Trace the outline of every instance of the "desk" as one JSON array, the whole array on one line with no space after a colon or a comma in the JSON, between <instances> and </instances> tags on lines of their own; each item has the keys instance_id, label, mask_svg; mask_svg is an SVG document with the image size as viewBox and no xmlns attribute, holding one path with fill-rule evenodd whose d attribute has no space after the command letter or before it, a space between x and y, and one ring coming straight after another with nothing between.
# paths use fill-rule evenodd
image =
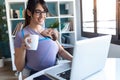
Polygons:
<instances>
[{"instance_id":1,"label":"desk","mask_svg":"<svg viewBox=\"0 0 120 80\"><path fill-rule=\"evenodd\" d=\"M93 75L86 79L87 80L120 80L120 58L108 58L105 64L105 66L103 70ZM63 64L64 65L60 64L62 65L57 65L53 67L46 69L36 73L25 79L26 80L33 80L33 78L44 74L45 72L49 70L53 71L53 68L55 71L58 67L62 66L66 66ZM69 68L69 67L70 66L66 67Z\"/></svg>"},{"instance_id":2,"label":"desk","mask_svg":"<svg viewBox=\"0 0 120 80\"><path fill-rule=\"evenodd\" d=\"M120 58L108 58L105 65L104 69L101 71L86 79L87 80L120 80Z\"/></svg>"}]
</instances>

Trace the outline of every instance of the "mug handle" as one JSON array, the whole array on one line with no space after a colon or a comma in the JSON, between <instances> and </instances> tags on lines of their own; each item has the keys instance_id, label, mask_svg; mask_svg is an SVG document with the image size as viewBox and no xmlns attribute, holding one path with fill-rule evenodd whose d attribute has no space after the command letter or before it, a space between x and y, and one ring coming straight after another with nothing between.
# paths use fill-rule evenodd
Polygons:
<instances>
[{"instance_id":1,"label":"mug handle","mask_svg":"<svg viewBox=\"0 0 120 80\"><path fill-rule=\"evenodd\" d=\"M29 47L31 47L28 41L29 38L30 40L30 37L26 37L25 40L25 44Z\"/></svg>"}]
</instances>

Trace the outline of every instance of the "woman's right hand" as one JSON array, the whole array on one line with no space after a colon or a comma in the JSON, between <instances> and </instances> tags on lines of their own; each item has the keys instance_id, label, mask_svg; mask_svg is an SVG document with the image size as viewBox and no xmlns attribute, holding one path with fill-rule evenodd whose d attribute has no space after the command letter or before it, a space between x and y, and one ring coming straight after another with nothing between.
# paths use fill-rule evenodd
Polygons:
<instances>
[{"instance_id":1,"label":"woman's right hand","mask_svg":"<svg viewBox=\"0 0 120 80\"><path fill-rule=\"evenodd\" d=\"M24 40L23 38L21 46L23 49L26 49L30 47L26 45L25 40L26 38L30 36L30 34L26 34L28 35L25 35ZM28 41L29 42L30 42L29 38Z\"/></svg>"}]
</instances>

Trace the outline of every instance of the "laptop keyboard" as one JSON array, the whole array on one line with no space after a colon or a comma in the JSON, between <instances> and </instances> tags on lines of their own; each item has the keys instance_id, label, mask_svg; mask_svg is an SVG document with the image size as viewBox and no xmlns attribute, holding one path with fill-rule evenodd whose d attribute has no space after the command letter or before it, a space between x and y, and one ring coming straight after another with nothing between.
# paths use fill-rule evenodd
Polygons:
<instances>
[{"instance_id":1,"label":"laptop keyboard","mask_svg":"<svg viewBox=\"0 0 120 80\"><path fill-rule=\"evenodd\" d=\"M68 70L59 74L56 74L59 76L67 80L70 80L70 76L71 70Z\"/></svg>"}]
</instances>

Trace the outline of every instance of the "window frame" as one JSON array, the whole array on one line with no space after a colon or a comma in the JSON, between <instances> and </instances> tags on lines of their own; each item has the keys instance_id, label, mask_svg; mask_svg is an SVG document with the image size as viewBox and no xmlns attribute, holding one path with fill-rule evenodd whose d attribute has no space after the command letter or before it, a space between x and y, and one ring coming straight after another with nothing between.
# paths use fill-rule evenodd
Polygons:
<instances>
[{"instance_id":1,"label":"window frame","mask_svg":"<svg viewBox=\"0 0 120 80\"><path fill-rule=\"evenodd\" d=\"M80 0L80 6L81 20L81 34L83 37L87 37L90 38L99 36L103 35L107 35L105 34L103 34L97 33L97 14L96 9L97 11L96 2L98 0L94 0L94 32L84 32L83 29L83 21L82 8L82 0ZM117 44L120 45L120 0L116 0L116 35L112 35L112 38L111 43Z\"/></svg>"}]
</instances>

